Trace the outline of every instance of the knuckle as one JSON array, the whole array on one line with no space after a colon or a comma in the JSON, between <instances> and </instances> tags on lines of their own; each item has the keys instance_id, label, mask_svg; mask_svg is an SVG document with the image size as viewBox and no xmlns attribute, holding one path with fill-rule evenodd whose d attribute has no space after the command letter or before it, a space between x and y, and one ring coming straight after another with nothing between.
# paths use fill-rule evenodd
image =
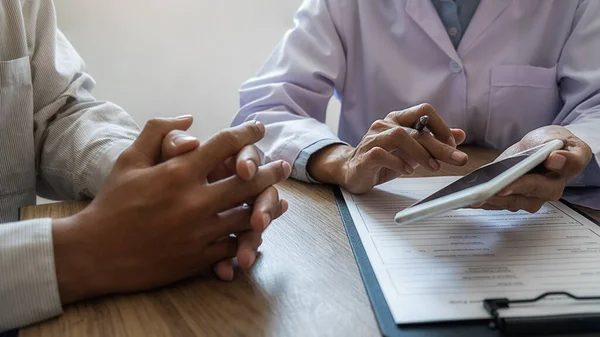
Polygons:
<instances>
[{"instance_id":1,"label":"knuckle","mask_svg":"<svg viewBox=\"0 0 600 337\"><path fill-rule=\"evenodd\" d=\"M420 132L416 130L412 131L411 129L411 136L420 143L423 143L430 140L429 139L430 135L426 132ZM439 148L440 147L436 148L439 149Z\"/></svg>"},{"instance_id":2,"label":"knuckle","mask_svg":"<svg viewBox=\"0 0 600 337\"><path fill-rule=\"evenodd\" d=\"M408 132L405 128L401 127L395 127L389 131L390 136L395 139L398 138L404 138L410 135L411 137L412 135L412 130L409 129Z\"/></svg>"},{"instance_id":3,"label":"knuckle","mask_svg":"<svg viewBox=\"0 0 600 337\"><path fill-rule=\"evenodd\" d=\"M283 168L283 164L282 162L278 162L278 163L273 165L273 176L277 182L282 180L285 179L285 173Z\"/></svg>"},{"instance_id":4,"label":"knuckle","mask_svg":"<svg viewBox=\"0 0 600 337\"><path fill-rule=\"evenodd\" d=\"M385 156L386 152L383 148L376 146L377 147L373 147L367 154L368 158L372 160L379 159L383 158Z\"/></svg>"},{"instance_id":5,"label":"knuckle","mask_svg":"<svg viewBox=\"0 0 600 337\"><path fill-rule=\"evenodd\" d=\"M406 129L402 129L403 134L408 136L418 141L423 134L427 134L424 132L420 132L417 130L410 128Z\"/></svg>"},{"instance_id":6,"label":"knuckle","mask_svg":"<svg viewBox=\"0 0 600 337\"><path fill-rule=\"evenodd\" d=\"M257 195L265 191L274 184L281 181L285 178L285 173L281 162L276 162L261 169L263 170L262 174L258 175L253 179L248 182L249 188L252 195Z\"/></svg>"},{"instance_id":7,"label":"knuckle","mask_svg":"<svg viewBox=\"0 0 600 337\"><path fill-rule=\"evenodd\" d=\"M386 129L388 126L386 122L382 120L375 120L371 125L370 129L373 130L379 130Z\"/></svg>"},{"instance_id":8,"label":"knuckle","mask_svg":"<svg viewBox=\"0 0 600 337\"><path fill-rule=\"evenodd\" d=\"M434 110L433 106L429 103L423 103L421 106L421 108L430 110Z\"/></svg>"},{"instance_id":9,"label":"knuckle","mask_svg":"<svg viewBox=\"0 0 600 337\"><path fill-rule=\"evenodd\" d=\"M174 223L181 223L196 218L200 210L207 210L209 205L207 204L206 200L190 194L183 194L177 201L175 214L172 219ZM213 220L217 221L218 217Z\"/></svg>"},{"instance_id":10,"label":"knuckle","mask_svg":"<svg viewBox=\"0 0 600 337\"><path fill-rule=\"evenodd\" d=\"M200 202L193 197L191 196L185 196L181 202L182 211L181 214L184 219L187 219L194 216L195 212L197 209L202 207Z\"/></svg>"},{"instance_id":11,"label":"knuckle","mask_svg":"<svg viewBox=\"0 0 600 337\"><path fill-rule=\"evenodd\" d=\"M278 207L279 201L279 195L277 189L272 186L268 186L262 193L260 199L261 199L261 203L260 207L261 211L266 212L271 212Z\"/></svg>"},{"instance_id":12,"label":"knuckle","mask_svg":"<svg viewBox=\"0 0 600 337\"><path fill-rule=\"evenodd\" d=\"M244 126L244 131L247 132L251 139L258 139L262 138L262 131L258 124L254 121L247 123Z\"/></svg>"},{"instance_id":13,"label":"knuckle","mask_svg":"<svg viewBox=\"0 0 600 337\"><path fill-rule=\"evenodd\" d=\"M166 169L167 175L171 181L180 182L182 182L189 178L189 174L186 166L179 162L173 161L171 161L166 163Z\"/></svg>"},{"instance_id":14,"label":"knuckle","mask_svg":"<svg viewBox=\"0 0 600 337\"><path fill-rule=\"evenodd\" d=\"M385 119L392 120L394 120L404 112L401 111L391 111L393 112L389 112L386 116Z\"/></svg>"},{"instance_id":15,"label":"knuckle","mask_svg":"<svg viewBox=\"0 0 600 337\"><path fill-rule=\"evenodd\" d=\"M439 154L445 158L449 159L453 156L452 155L456 150L456 149L448 145L438 141L437 143Z\"/></svg>"},{"instance_id":16,"label":"knuckle","mask_svg":"<svg viewBox=\"0 0 600 337\"><path fill-rule=\"evenodd\" d=\"M239 148L240 148L244 145L240 136L238 132L236 132L232 129L226 129L228 130L221 131L218 135L218 142L225 146L238 149Z\"/></svg>"},{"instance_id":17,"label":"knuckle","mask_svg":"<svg viewBox=\"0 0 600 337\"><path fill-rule=\"evenodd\" d=\"M435 108L429 103L424 103L420 106L420 110L422 110L428 113L429 114L436 114L437 116L437 112Z\"/></svg>"},{"instance_id":18,"label":"knuckle","mask_svg":"<svg viewBox=\"0 0 600 337\"><path fill-rule=\"evenodd\" d=\"M278 189L273 186L269 187L269 192L271 193L273 200L273 202L279 205L279 193Z\"/></svg>"},{"instance_id":19,"label":"knuckle","mask_svg":"<svg viewBox=\"0 0 600 337\"><path fill-rule=\"evenodd\" d=\"M375 134L370 134L366 135L363 137L363 141L361 142L363 145L367 145L373 143L377 141L379 134L377 133L373 133Z\"/></svg>"},{"instance_id":20,"label":"knuckle","mask_svg":"<svg viewBox=\"0 0 600 337\"><path fill-rule=\"evenodd\" d=\"M144 127L144 130L148 131L152 131L158 129L164 122L162 119L158 118L152 118L147 121Z\"/></svg>"},{"instance_id":21,"label":"knuckle","mask_svg":"<svg viewBox=\"0 0 600 337\"><path fill-rule=\"evenodd\" d=\"M247 187L248 194L252 196L255 196L259 194L265 190L265 185L261 180L257 179L252 179L246 183Z\"/></svg>"}]
</instances>

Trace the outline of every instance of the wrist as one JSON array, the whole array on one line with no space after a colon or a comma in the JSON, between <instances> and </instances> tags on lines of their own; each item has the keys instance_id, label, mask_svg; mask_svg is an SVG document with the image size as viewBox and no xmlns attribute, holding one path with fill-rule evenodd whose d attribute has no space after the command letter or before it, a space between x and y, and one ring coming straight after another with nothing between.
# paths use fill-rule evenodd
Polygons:
<instances>
[{"instance_id":1,"label":"wrist","mask_svg":"<svg viewBox=\"0 0 600 337\"><path fill-rule=\"evenodd\" d=\"M345 165L353 150L353 148L344 144L332 144L314 153L309 159L307 163L307 171L312 178L322 183L344 186L344 179L345 175L344 170Z\"/></svg>"},{"instance_id":2,"label":"wrist","mask_svg":"<svg viewBox=\"0 0 600 337\"><path fill-rule=\"evenodd\" d=\"M71 217L53 220L52 227L55 267L61 302L64 305L69 304L87 298L93 297L101 294L94 285L93 269L95 264L89 251L89 246L85 241L85 235L81 231L81 218L76 215Z\"/></svg>"}]
</instances>

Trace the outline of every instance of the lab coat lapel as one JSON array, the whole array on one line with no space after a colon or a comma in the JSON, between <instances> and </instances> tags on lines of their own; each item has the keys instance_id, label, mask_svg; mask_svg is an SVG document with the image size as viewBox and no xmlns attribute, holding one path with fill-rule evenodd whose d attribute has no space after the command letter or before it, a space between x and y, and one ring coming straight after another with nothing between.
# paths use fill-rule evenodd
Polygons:
<instances>
[{"instance_id":1,"label":"lab coat lapel","mask_svg":"<svg viewBox=\"0 0 600 337\"><path fill-rule=\"evenodd\" d=\"M474 45L478 41L482 38L487 28L488 28L497 20L500 15L510 4L513 0L481 0L481 1L458 47L458 54L464 56Z\"/></svg>"},{"instance_id":2,"label":"lab coat lapel","mask_svg":"<svg viewBox=\"0 0 600 337\"><path fill-rule=\"evenodd\" d=\"M452 59L460 64L461 63L457 53L449 37L435 8L430 0L408 0L406 6L406 12L421 29Z\"/></svg>"}]
</instances>

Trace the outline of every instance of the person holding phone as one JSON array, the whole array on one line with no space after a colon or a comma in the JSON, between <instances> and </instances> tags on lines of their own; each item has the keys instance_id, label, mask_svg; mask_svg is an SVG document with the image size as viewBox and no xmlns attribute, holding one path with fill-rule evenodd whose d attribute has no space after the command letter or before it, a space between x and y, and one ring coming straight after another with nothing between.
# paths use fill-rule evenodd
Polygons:
<instances>
[{"instance_id":1,"label":"person holding phone","mask_svg":"<svg viewBox=\"0 0 600 337\"><path fill-rule=\"evenodd\" d=\"M563 1L455 0L342 1L324 0L305 0L296 15L294 28L287 32L258 74L240 88L240 110L233 121L233 126L248 120L259 120L266 124L269 136L257 144L267 160L283 159L293 163L292 177L303 181L337 184L355 193L367 192L376 185L402 175L411 174L418 165L433 171L440 169L439 162L462 166L469 158L455 146L462 143L475 144L503 150L502 158L557 138L566 143L565 148L551 154L544 164L549 172L525 175L498 195L477 206L482 208L536 211L547 201L565 197L580 204L600 208L600 60L600 2L592 0ZM334 94L342 103L338 137L324 124L328 102ZM411 127L422 115L429 115L428 132L419 132ZM576 190L565 187L584 187Z\"/></svg>"}]
</instances>

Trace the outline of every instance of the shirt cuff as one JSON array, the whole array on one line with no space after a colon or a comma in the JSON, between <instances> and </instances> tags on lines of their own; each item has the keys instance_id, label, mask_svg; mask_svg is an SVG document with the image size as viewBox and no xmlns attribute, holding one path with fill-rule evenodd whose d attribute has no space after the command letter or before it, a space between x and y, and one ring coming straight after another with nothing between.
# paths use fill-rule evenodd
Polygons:
<instances>
[{"instance_id":1,"label":"shirt cuff","mask_svg":"<svg viewBox=\"0 0 600 337\"><path fill-rule=\"evenodd\" d=\"M568 182L567 186L572 187L600 187L600 169L599 162L596 155L594 155L591 161L582 172L577 175Z\"/></svg>"},{"instance_id":2,"label":"shirt cuff","mask_svg":"<svg viewBox=\"0 0 600 337\"><path fill-rule=\"evenodd\" d=\"M571 203L577 205L597 210L600 210L600 187L570 187L565 189L562 198Z\"/></svg>"},{"instance_id":3,"label":"shirt cuff","mask_svg":"<svg viewBox=\"0 0 600 337\"><path fill-rule=\"evenodd\" d=\"M309 159L313 154L322 149L330 145L335 144L346 144L337 139L322 139L308 146L301 151L298 156L293 163L293 167L291 175L292 178L298 180L311 183L320 183L312 178L308 172L306 167Z\"/></svg>"},{"instance_id":4,"label":"shirt cuff","mask_svg":"<svg viewBox=\"0 0 600 337\"><path fill-rule=\"evenodd\" d=\"M86 194L92 197L96 195L110 174L117 160L123 151L133 144L133 140L126 139L122 139L111 142L100 149L93 159L91 161L88 167L88 176L86 185L88 190Z\"/></svg>"},{"instance_id":5,"label":"shirt cuff","mask_svg":"<svg viewBox=\"0 0 600 337\"><path fill-rule=\"evenodd\" d=\"M52 219L38 219L28 221L0 224L0 332L30 324L56 316L62 313L62 309L55 269L52 235Z\"/></svg>"}]
</instances>

